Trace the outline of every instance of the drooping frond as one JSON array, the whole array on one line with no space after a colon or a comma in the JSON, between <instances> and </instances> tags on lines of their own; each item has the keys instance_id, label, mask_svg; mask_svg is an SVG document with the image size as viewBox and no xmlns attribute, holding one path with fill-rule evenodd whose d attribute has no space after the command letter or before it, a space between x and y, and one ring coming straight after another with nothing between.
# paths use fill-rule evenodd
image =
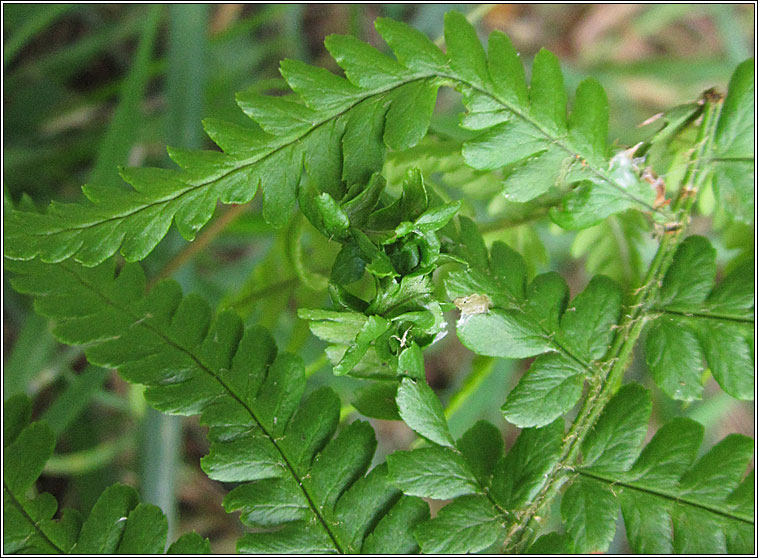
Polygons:
<instances>
[{"instance_id":1,"label":"drooping frond","mask_svg":"<svg viewBox=\"0 0 758 558\"><path fill-rule=\"evenodd\" d=\"M303 364L297 356L278 352L270 334L260 326L245 329L237 316L228 310L213 320L208 304L194 294L184 297L174 281L160 282L145 295L145 277L139 264L127 264L117 274L112 261L89 269L73 263L13 262L15 289L34 296L37 311L56 320L54 333L61 342L84 346L88 360L99 365L118 369L125 380L146 385L145 397L152 406L166 413L186 415L201 414L201 421L209 426L210 452L201 462L207 475L219 481L245 483L229 493L223 503L228 511L242 511L242 521L255 529L238 542L240 552L358 552L367 547L378 553L409 552L416 548L409 529L428 514L428 507L420 500L409 500L386 482L387 468L379 465L367 473L377 443L371 425L357 420L335 435L339 420L339 400L329 388L318 389L303 399L305 384Z\"/></svg>"}]
</instances>

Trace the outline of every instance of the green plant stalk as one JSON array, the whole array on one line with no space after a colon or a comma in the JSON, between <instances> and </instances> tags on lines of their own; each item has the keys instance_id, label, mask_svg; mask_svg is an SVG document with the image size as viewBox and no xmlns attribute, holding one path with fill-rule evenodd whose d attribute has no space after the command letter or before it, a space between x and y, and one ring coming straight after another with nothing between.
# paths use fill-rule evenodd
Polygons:
<instances>
[{"instance_id":1,"label":"green plant stalk","mask_svg":"<svg viewBox=\"0 0 758 558\"><path fill-rule=\"evenodd\" d=\"M634 347L648 319L651 306L683 235L697 193L704 184L708 174L707 163L715 130L723 105L723 98L711 90L704 94L705 107L696 143L688 162L688 168L684 176L672 209L675 220L665 226L662 239L641 286L637 289L627 312L618 326L614 341L601 365L601 376L590 379L590 388L579 412L565 437L560 458L548 475L548 480L529 506L516 515L517 519L510 527L503 545L503 551L521 553L531 543L537 530L534 522L541 509L555 497L560 489L570 478L570 473L577 461L582 443L597 421L602 411L619 386L625 372L631 363Z\"/></svg>"},{"instance_id":2,"label":"green plant stalk","mask_svg":"<svg viewBox=\"0 0 758 558\"><path fill-rule=\"evenodd\" d=\"M53 4L44 7L34 6L37 10L36 13L31 14L14 34L5 41L3 56L3 67L7 67L24 46L38 34L45 29L61 16L77 7L76 5L62 4Z\"/></svg>"},{"instance_id":3,"label":"green plant stalk","mask_svg":"<svg viewBox=\"0 0 758 558\"><path fill-rule=\"evenodd\" d=\"M105 467L112 463L117 457L134 444L133 436L127 436L104 442L90 449L59 455L53 455L47 462L44 469L44 473L51 476L68 476L85 474Z\"/></svg>"},{"instance_id":4,"label":"green plant stalk","mask_svg":"<svg viewBox=\"0 0 758 558\"><path fill-rule=\"evenodd\" d=\"M126 163L129 153L136 138L141 115L141 107L150 78L150 66L163 10L162 6L157 5L151 7L146 16L146 20L131 69L119 90L119 99L118 104L105 136L98 149L97 157L90 178L91 183L121 189L124 185L117 172L118 166Z\"/></svg>"},{"instance_id":5,"label":"green plant stalk","mask_svg":"<svg viewBox=\"0 0 758 558\"><path fill-rule=\"evenodd\" d=\"M494 371L496 362L494 358L490 357L481 357L481 364L477 366L475 361L472 372L467 376L460 390L453 395L444 411L447 421L461 408L468 398L476 392L482 384L490 375Z\"/></svg>"},{"instance_id":6,"label":"green plant stalk","mask_svg":"<svg viewBox=\"0 0 758 558\"><path fill-rule=\"evenodd\" d=\"M350 415L356 411L355 407L350 404L343 404L340 409L339 422L341 423Z\"/></svg>"},{"instance_id":7,"label":"green plant stalk","mask_svg":"<svg viewBox=\"0 0 758 558\"><path fill-rule=\"evenodd\" d=\"M299 215L292 218L286 238L286 248L289 260L301 284L312 290L317 291L325 290L328 285L329 277L315 270L308 269L306 265L301 241L303 237L304 222L304 218Z\"/></svg>"},{"instance_id":8,"label":"green plant stalk","mask_svg":"<svg viewBox=\"0 0 758 558\"><path fill-rule=\"evenodd\" d=\"M209 38L208 43L214 47L246 33L252 33L272 17L277 16L282 8L286 8L286 5L272 5L271 9L264 9L249 18L231 26L226 30ZM101 102L110 97L123 87L124 80L120 79L103 85L86 94L86 99L91 102ZM286 89L286 83L281 77L257 80L249 89L253 91L261 91L273 89ZM159 77L166 73L168 65L164 59L152 60L149 66L149 78ZM274 52L276 48L264 46L264 50ZM120 33L119 37L126 36ZM114 37L113 41L118 40Z\"/></svg>"},{"instance_id":9,"label":"green plant stalk","mask_svg":"<svg viewBox=\"0 0 758 558\"><path fill-rule=\"evenodd\" d=\"M479 231L483 235L494 233L511 228L536 221L547 215L551 207L559 205L560 201L555 201L536 208L534 211L527 215L513 216L507 216L498 220L487 223L479 227Z\"/></svg>"},{"instance_id":10,"label":"green plant stalk","mask_svg":"<svg viewBox=\"0 0 758 558\"><path fill-rule=\"evenodd\" d=\"M228 225L238 218L244 211L248 209L248 205L231 205L218 208L218 215L209 226L190 243L168 262L150 281L150 287L160 280L169 277L191 260L199 253L203 251L224 229Z\"/></svg>"},{"instance_id":11,"label":"green plant stalk","mask_svg":"<svg viewBox=\"0 0 758 558\"><path fill-rule=\"evenodd\" d=\"M309 378L324 367L329 363L328 358L324 352L317 358L312 362L306 366L305 371L305 377Z\"/></svg>"},{"instance_id":12,"label":"green plant stalk","mask_svg":"<svg viewBox=\"0 0 758 558\"><path fill-rule=\"evenodd\" d=\"M299 4L288 5L282 21L282 34L285 40L283 41L287 57L306 62L310 61L309 53L304 43L300 38L303 34L303 17L305 13L305 5Z\"/></svg>"}]
</instances>

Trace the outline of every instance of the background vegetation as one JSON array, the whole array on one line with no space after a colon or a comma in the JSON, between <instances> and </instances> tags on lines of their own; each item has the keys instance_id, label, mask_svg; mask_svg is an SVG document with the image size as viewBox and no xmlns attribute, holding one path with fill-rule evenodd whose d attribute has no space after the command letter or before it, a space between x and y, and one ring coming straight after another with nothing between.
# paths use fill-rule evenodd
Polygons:
<instances>
[{"instance_id":1,"label":"background vegetation","mask_svg":"<svg viewBox=\"0 0 758 558\"><path fill-rule=\"evenodd\" d=\"M607 90L611 107L610 138L631 145L644 134L637 126L661 110L693 99L711 85L725 86L735 65L754 53L753 5L546 6L542 5L189 5L45 5L5 4L4 8L4 200L17 202L25 192L41 208L51 200L70 201L79 198L82 183L120 183L117 165L170 165L164 146L212 147L202 133L201 120L209 116L235 122L246 118L233 102L235 91L277 92L285 86L277 71L280 59L292 58L338 70L323 48L323 38L332 33L352 34L375 45L382 44L371 24L378 15L404 20L434 38L442 34L442 13L450 9L474 10L482 36L497 28L507 32L528 66L540 46L559 55L570 92L587 74L596 77ZM214 552L232 552L242 526L219 506L226 488L199 470L199 458L207 452L207 438L195 419L181 420L148 411L139 392L110 371L88 366L80 351L56 344L45 319L31 312L31 301L9 289L4 275L3 338L3 397L25 392L34 399L34 417L47 419L59 437L56 452L40 482L65 506L87 512L103 489L117 480L139 487L146 501L157 503L170 515L174 535L194 529L211 540ZM174 229L143 264L150 277L173 275L187 292L197 292L217 306L232 307L248 322L270 326L280 346L304 356L313 386L330 384L349 402L357 382L334 377L323 353L324 345L294 313L298 307L322 307L326 297L317 272L327 270L335 253L305 227L290 227L276 233L262 220L258 198L251 206L222 208L193 244L186 243ZM616 232L595 228L576 234L552 228L548 219L504 229L497 222L498 205L476 197L487 185L471 186L471 176L444 176L449 186L459 186L475 214L493 222L487 240L504 239L524 253L532 271L558 270L568 280L573 294L584 288L591 273L601 272L630 279L650 254L651 238L624 239L623 219ZM426 375L445 403L461 389L470 394L463 405L447 407L456 437L481 417L498 424L509 446L518 432L501 418L499 405L528 363L476 361L451 334L428 354ZM730 432L753 434L753 409L722 392L711 379L702 401L686 404L666 399L655 388L653 427L675 416L688 416L706 425L706 448ZM380 438L377 459L393 449L406 447L415 435L401 422L373 421ZM734 224L722 234L719 266L742 250L752 250L754 229ZM440 100L431 131L443 137L451 135L459 99L448 91ZM717 217L697 216L690 231L704 235L719 225ZM652 385L640 358L627 377ZM624 551L623 529L610 550ZM629 257L610 257L622 249L633 249Z\"/></svg>"}]
</instances>

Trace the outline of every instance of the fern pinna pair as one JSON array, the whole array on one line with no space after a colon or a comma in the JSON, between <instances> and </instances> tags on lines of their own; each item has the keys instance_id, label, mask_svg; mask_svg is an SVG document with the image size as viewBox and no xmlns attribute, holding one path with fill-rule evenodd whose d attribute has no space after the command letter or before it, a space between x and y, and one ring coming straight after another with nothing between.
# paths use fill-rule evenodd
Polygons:
<instances>
[{"instance_id":1,"label":"fern pinna pair","mask_svg":"<svg viewBox=\"0 0 758 558\"><path fill-rule=\"evenodd\" d=\"M725 99L713 93L663 115L663 129L635 149L613 153L607 142L608 105L602 88L593 78L581 82L567 118L567 99L556 57L544 50L535 57L528 86L520 59L505 34L492 32L486 54L475 31L462 15L451 11L445 18L446 53L407 25L381 18L376 25L395 59L352 37L330 35L325 43L347 78L287 59L280 68L297 98L239 94L236 101L257 126L242 127L215 120L204 121L206 132L223 151L168 150L181 170L134 168L121 170L132 191L86 186L87 204L51 205L46 214L18 208L6 216L5 256L15 290L34 296L36 311L55 320L55 336L64 344L83 345L89 362L117 370L127 381L144 385L147 402L164 413L202 416L212 447L200 465L211 479L237 484L222 504L252 529L238 541L238 551L257 553L341 553L588 552L609 549L620 510L631 549L644 553L753 552L753 506L752 439L733 433L699 457L704 428L691 419L677 418L658 428L645 445L652 406L650 392L636 383L622 383L638 340L645 334L645 361L658 386L668 397L688 401L701 397L706 366L723 390L737 399L753 398L753 262L736 262L717 285L716 252L705 237L684 235L699 193L709 188L727 219L753 223L753 61L738 66ZM340 401L329 387L308 391L302 358L278 350L270 333L261 326L246 327L231 309L215 314L199 295L183 296L177 283L165 280L149 288L140 264L174 223L188 241L210 220L217 203L249 203L261 187L265 220L278 227L289 223L296 203L314 228L340 247L327 284L332 309L299 309L314 334L325 340L334 372L366 380L353 405L366 416L406 422L424 441L413 450L396 452L371 469L377 442L369 422L340 423ZM658 249L644 272L625 289L601 274L572 300L564 278L552 272L535 276L519 253L501 241L487 246L475 222L461 214L466 200L451 200L429 182L422 155L439 153L440 145L426 136L440 86L459 90L467 110L460 125L471 133L455 152L472 177L491 176L507 201L527 210L543 209L564 229L581 229L634 214L655 231ZM30 423L29 401L15 397L5 405L5 552L160 553L166 546L166 520L155 506L140 504L134 490L119 484L104 492L86 520L68 510L55 520L56 501L31 489L56 445L44 422ZM507 453L499 429L482 420L457 439L449 431L445 409L425 380L423 350L447 334L452 300L486 301L460 317L456 333L465 347L486 358L535 358L514 389L504 394L503 416L523 430ZM670 153L681 171L664 193L651 184L643 166ZM209 552L208 540L188 534L170 545L169 552ZM551 532L542 522L559 495L562 526ZM417 157L392 178L388 160L402 151ZM371 298L349 286L368 277L374 287ZM432 519L426 499L451 500ZM444 275L444 296L434 282Z\"/></svg>"}]
</instances>

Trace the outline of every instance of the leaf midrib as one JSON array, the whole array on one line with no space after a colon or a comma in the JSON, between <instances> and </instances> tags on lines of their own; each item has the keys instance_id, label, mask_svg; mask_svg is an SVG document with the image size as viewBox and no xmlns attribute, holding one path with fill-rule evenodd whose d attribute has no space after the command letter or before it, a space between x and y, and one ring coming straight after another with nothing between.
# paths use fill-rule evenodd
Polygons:
<instances>
[{"instance_id":1,"label":"leaf midrib","mask_svg":"<svg viewBox=\"0 0 758 558\"><path fill-rule=\"evenodd\" d=\"M61 267L69 272L81 285L88 289L111 306L127 315L140 325L150 330L167 344L185 354L220 385L230 396L242 406L277 450L292 476L302 491L311 510L317 518L339 553L344 554L344 550L337 539L336 534L332 532L327 521L321 514L302 478L297 474L291 460L281 446L277 443L278 439L269 432L253 410L247 404L222 378L218 377L211 366L206 364L201 358L168 337L161 331L155 328L141 317L135 315L127 309L122 307L73 270L67 264Z\"/></svg>"},{"instance_id":2,"label":"leaf midrib","mask_svg":"<svg viewBox=\"0 0 758 558\"><path fill-rule=\"evenodd\" d=\"M727 322L733 322L738 324L754 326L754 318L740 315L738 314L711 312L700 310L691 310L655 307L651 309L655 312L661 312L667 314L689 318L712 320Z\"/></svg>"},{"instance_id":3,"label":"leaf midrib","mask_svg":"<svg viewBox=\"0 0 758 558\"><path fill-rule=\"evenodd\" d=\"M752 526L755 525L751 517L733 511L721 509L715 506L688 498L686 495L682 495L669 491L653 487L639 485L632 481L626 481L617 479L597 472L584 469L576 469L579 474L607 483L613 486L618 486L661 498L679 504L687 505L719 515L728 519L742 522Z\"/></svg>"},{"instance_id":4,"label":"leaf midrib","mask_svg":"<svg viewBox=\"0 0 758 558\"><path fill-rule=\"evenodd\" d=\"M313 124L311 128L289 140L278 145L258 158L245 160L241 165L212 179L196 184L187 183L189 187L172 196L162 198L125 213L92 222L51 231L33 231L25 234L43 237L61 234L76 230L83 230L103 225L113 221L125 219L161 204L167 204L195 191L213 184L235 173L261 162L282 150L301 142L310 134L322 126L342 116L363 102L368 100L375 96L383 95L407 84L426 79L432 79L437 76L433 75L415 76L414 78L380 90L374 90L352 103L348 107Z\"/></svg>"}]
</instances>

